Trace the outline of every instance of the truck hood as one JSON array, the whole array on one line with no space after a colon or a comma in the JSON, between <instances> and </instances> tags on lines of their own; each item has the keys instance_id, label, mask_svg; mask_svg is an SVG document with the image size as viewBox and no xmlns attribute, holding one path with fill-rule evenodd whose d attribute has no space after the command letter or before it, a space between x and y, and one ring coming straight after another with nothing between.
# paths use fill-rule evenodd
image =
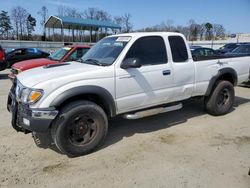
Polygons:
<instances>
[{"instance_id":1,"label":"truck hood","mask_svg":"<svg viewBox=\"0 0 250 188\"><path fill-rule=\"evenodd\" d=\"M105 72L105 70L103 71L101 70L108 68L106 67L99 66L87 64L75 62L69 62L67 63L63 63L50 65L42 67L35 68L21 73L17 75L17 78L24 86L29 87L33 87L40 83L49 82L55 83L56 82L61 82L64 80L65 84L68 82L73 81L77 79L90 79L94 78L96 72Z\"/></svg>"},{"instance_id":2,"label":"truck hood","mask_svg":"<svg viewBox=\"0 0 250 188\"><path fill-rule=\"evenodd\" d=\"M34 59L22 61L14 64L12 67L19 70L24 71L29 69L38 67L43 66L50 64L58 63L58 61L51 60L46 58L40 58L38 59Z\"/></svg>"}]
</instances>

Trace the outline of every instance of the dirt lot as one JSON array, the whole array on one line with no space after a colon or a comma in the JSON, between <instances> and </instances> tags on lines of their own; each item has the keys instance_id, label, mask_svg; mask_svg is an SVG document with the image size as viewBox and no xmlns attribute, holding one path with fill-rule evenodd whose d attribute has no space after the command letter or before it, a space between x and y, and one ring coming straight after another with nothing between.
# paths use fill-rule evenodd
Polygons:
<instances>
[{"instance_id":1,"label":"dirt lot","mask_svg":"<svg viewBox=\"0 0 250 188\"><path fill-rule=\"evenodd\" d=\"M109 134L103 147L91 154L77 158L69 158L49 149L40 149L35 145L31 136L16 132L11 128L10 121L11 117L6 108L6 98L11 84L4 71L0 73L0 187L115 187L188 187L192 188L203 187L250 188L250 179L248 175L250 164L250 88L237 87L236 92L237 96L234 109L230 114L220 117L213 117L204 112L202 102L194 100L186 101L182 110L134 121L125 120L119 118L110 122Z\"/></svg>"}]
</instances>

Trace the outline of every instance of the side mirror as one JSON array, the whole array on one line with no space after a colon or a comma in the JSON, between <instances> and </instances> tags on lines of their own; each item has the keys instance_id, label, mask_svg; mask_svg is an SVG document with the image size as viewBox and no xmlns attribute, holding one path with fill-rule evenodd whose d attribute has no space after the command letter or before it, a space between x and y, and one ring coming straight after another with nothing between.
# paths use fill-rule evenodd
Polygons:
<instances>
[{"instance_id":1,"label":"side mirror","mask_svg":"<svg viewBox=\"0 0 250 188\"><path fill-rule=\"evenodd\" d=\"M141 66L140 59L138 58L128 58L126 59L122 62L121 67L122 69L135 68L140 68Z\"/></svg>"}]
</instances>

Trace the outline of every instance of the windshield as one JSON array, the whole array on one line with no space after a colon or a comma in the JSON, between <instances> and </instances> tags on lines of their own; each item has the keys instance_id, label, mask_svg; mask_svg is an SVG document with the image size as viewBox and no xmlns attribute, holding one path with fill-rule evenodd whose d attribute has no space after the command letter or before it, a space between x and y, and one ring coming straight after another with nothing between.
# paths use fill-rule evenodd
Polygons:
<instances>
[{"instance_id":1,"label":"windshield","mask_svg":"<svg viewBox=\"0 0 250 188\"><path fill-rule=\"evenodd\" d=\"M85 63L88 63L98 65L106 66L110 65L116 60L119 55L131 38L132 37L107 37L109 38L105 38L100 41L95 45L82 57L82 61Z\"/></svg>"},{"instance_id":2,"label":"windshield","mask_svg":"<svg viewBox=\"0 0 250 188\"><path fill-rule=\"evenodd\" d=\"M250 45L243 45L241 46L240 46L231 52L236 53L250 53Z\"/></svg>"},{"instance_id":3,"label":"windshield","mask_svg":"<svg viewBox=\"0 0 250 188\"><path fill-rule=\"evenodd\" d=\"M56 51L56 52L49 56L49 58L53 60L59 61L73 48L67 47L63 47L65 48L62 48Z\"/></svg>"}]
</instances>

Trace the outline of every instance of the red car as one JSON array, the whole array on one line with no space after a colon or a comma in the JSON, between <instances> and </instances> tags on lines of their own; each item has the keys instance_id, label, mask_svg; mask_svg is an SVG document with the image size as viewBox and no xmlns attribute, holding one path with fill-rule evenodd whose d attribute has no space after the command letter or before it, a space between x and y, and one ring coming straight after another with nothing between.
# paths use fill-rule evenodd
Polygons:
<instances>
[{"instance_id":1,"label":"red car","mask_svg":"<svg viewBox=\"0 0 250 188\"><path fill-rule=\"evenodd\" d=\"M5 60L5 53L2 47L0 45L0 71L4 70L5 68L6 70L7 64Z\"/></svg>"},{"instance_id":2,"label":"red car","mask_svg":"<svg viewBox=\"0 0 250 188\"><path fill-rule=\"evenodd\" d=\"M11 68L11 74L10 72L9 77L12 81L15 77L15 76L21 72L34 68L51 64L60 63L71 61L75 61L82 57L90 48L90 46L86 45L74 45L70 46L64 47L58 50L47 58L33 59L19 62L14 64Z\"/></svg>"}]
</instances>

